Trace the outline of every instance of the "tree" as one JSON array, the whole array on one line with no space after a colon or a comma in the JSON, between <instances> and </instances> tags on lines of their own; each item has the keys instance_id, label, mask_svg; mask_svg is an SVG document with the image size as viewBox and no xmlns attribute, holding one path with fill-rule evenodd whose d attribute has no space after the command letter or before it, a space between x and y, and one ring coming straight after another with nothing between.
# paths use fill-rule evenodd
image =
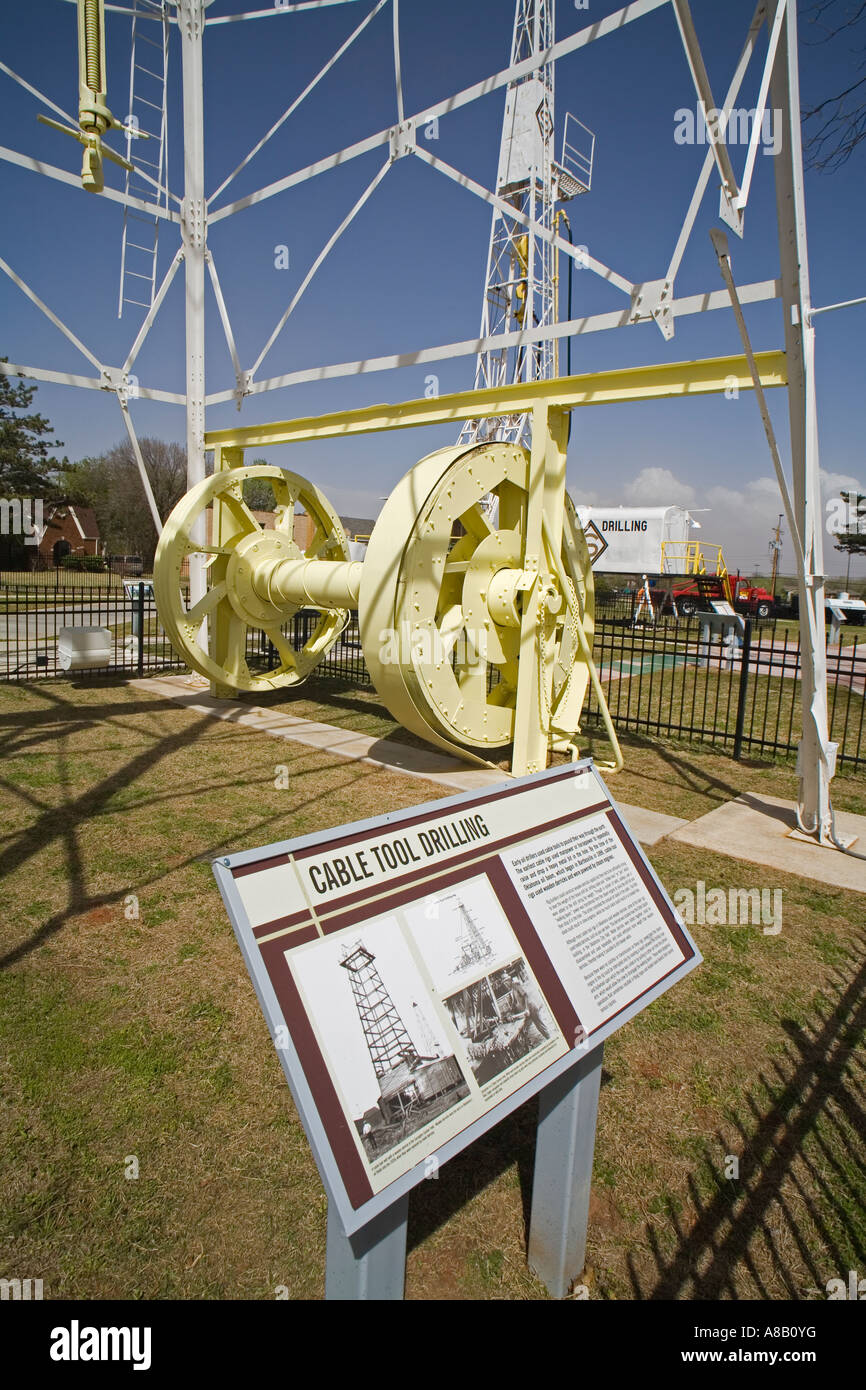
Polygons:
<instances>
[{"instance_id":1,"label":"tree","mask_svg":"<svg viewBox=\"0 0 866 1390\"><path fill-rule=\"evenodd\" d=\"M866 497L858 492L842 491L840 496L844 504L844 511L841 518L844 523L837 531L837 538L834 544L836 549L851 554L866 553Z\"/></svg>"},{"instance_id":2,"label":"tree","mask_svg":"<svg viewBox=\"0 0 866 1390\"><path fill-rule=\"evenodd\" d=\"M248 479L243 486L243 498L249 508L254 511L273 511L275 507L275 496L270 482L266 479ZM267 465L267 460L263 458L257 458L252 461L253 465Z\"/></svg>"},{"instance_id":3,"label":"tree","mask_svg":"<svg viewBox=\"0 0 866 1390\"><path fill-rule=\"evenodd\" d=\"M859 48L849 47L849 55L857 54L860 60L855 66L850 79L838 91L812 106L803 109L804 149L809 167L832 173L848 160L855 149L866 137L866 50L865 44ZM866 0L817 0L804 13L803 18L809 26L813 26L818 37L805 43L821 45L843 40L851 41L855 35L866 40Z\"/></svg>"},{"instance_id":4,"label":"tree","mask_svg":"<svg viewBox=\"0 0 866 1390\"><path fill-rule=\"evenodd\" d=\"M62 446L62 441L50 439L54 427L40 414L18 414L30 406L38 387L25 385L20 379L17 385L6 374L0 374L0 495L7 497L38 496L44 497L51 491L54 472L62 465L48 451Z\"/></svg>"},{"instance_id":5,"label":"tree","mask_svg":"<svg viewBox=\"0 0 866 1390\"><path fill-rule=\"evenodd\" d=\"M101 538L110 554L139 554L148 566L152 563L157 539L156 532L130 442L123 440L105 453L84 459L63 469L60 480L66 500L91 506L99 524ZM181 445L143 436L139 442L142 455L160 516L164 520L186 490L186 451Z\"/></svg>"}]
</instances>

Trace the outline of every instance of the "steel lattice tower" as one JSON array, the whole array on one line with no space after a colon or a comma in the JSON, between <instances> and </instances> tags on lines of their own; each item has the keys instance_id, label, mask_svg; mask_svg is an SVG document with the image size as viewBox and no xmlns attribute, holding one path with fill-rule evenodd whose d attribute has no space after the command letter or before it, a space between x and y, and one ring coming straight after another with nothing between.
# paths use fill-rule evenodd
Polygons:
<instances>
[{"instance_id":1,"label":"steel lattice tower","mask_svg":"<svg viewBox=\"0 0 866 1390\"><path fill-rule=\"evenodd\" d=\"M419 1060L417 1050L379 974L374 955L359 942L340 960L340 965L348 971L354 998L376 1076L379 1081L403 1062L412 1067Z\"/></svg>"},{"instance_id":2,"label":"steel lattice tower","mask_svg":"<svg viewBox=\"0 0 866 1390\"><path fill-rule=\"evenodd\" d=\"M461 928L458 944L461 953L456 969L460 970L474 964L479 964L491 957L493 953L491 946L464 904L460 902L458 906Z\"/></svg>"},{"instance_id":3,"label":"steel lattice tower","mask_svg":"<svg viewBox=\"0 0 866 1390\"><path fill-rule=\"evenodd\" d=\"M555 202L589 190L592 157L567 158L567 131L560 164L555 161L554 64L547 63L507 87L496 187L497 196L552 234L554 230ZM552 325L556 318L554 250L550 242L496 207L492 217L480 336L484 338ZM555 347L552 339L516 348L489 348L477 356L475 389L553 377L555 373ZM555 0L517 0L510 60L511 66L548 50L554 40ZM460 443L496 439L530 445L528 415L467 421L459 437Z\"/></svg>"}]
</instances>

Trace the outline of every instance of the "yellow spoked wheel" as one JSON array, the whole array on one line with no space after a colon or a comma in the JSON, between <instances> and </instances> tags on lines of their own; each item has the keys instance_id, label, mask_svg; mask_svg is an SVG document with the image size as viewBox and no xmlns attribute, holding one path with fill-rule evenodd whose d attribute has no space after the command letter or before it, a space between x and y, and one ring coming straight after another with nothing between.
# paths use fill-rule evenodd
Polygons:
<instances>
[{"instance_id":1,"label":"yellow spoked wheel","mask_svg":"<svg viewBox=\"0 0 866 1390\"><path fill-rule=\"evenodd\" d=\"M294 600L287 600L279 584L280 575L290 571L297 576L316 572L319 562L335 562L333 569L350 575L348 541L339 519L319 489L301 476L271 465L253 465L220 471L196 486L178 503L163 528L154 563L154 592L160 619L175 650L196 670L218 683L236 690L259 691L296 684L307 677L347 624L349 608L337 605L312 582L295 584ZM277 503L275 528L263 528L243 499L243 483L251 478L269 481ZM209 588L193 608L187 608L181 585L183 562L195 553L207 554ZM320 616L307 640L297 648L284 630L301 606L319 609ZM252 671L248 663L248 634L251 628L265 634L263 670ZM303 551L293 537L296 504L313 520L314 534ZM209 514L211 519L209 538L202 542L193 535L194 527ZM206 619L209 628L206 640L201 629Z\"/></svg>"},{"instance_id":2,"label":"yellow spoked wheel","mask_svg":"<svg viewBox=\"0 0 866 1390\"><path fill-rule=\"evenodd\" d=\"M526 569L529 456L524 449L503 442L441 450L427 457L406 475L388 499L374 529L363 566L360 594L360 626L365 659L375 686L392 714L406 727L441 746L493 751L514 739L520 660L538 662L537 717L563 743L573 738L590 676L577 625L592 647L593 591L589 553L569 498L559 536L543 541L544 560L538 568ZM524 606L536 587L539 600L531 634L527 634Z\"/></svg>"}]
</instances>

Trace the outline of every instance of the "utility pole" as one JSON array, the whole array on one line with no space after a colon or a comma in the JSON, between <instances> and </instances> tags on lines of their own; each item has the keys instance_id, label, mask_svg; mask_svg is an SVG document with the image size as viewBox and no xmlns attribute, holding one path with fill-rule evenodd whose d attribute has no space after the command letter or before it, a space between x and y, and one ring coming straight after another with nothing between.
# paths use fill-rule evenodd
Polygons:
<instances>
[{"instance_id":1,"label":"utility pole","mask_svg":"<svg viewBox=\"0 0 866 1390\"><path fill-rule=\"evenodd\" d=\"M779 514L776 528L770 543L770 549L772 553L771 586L771 595L775 599L778 570L781 550L782 548L781 537L782 523L784 514Z\"/></svg>"}]
</instances>

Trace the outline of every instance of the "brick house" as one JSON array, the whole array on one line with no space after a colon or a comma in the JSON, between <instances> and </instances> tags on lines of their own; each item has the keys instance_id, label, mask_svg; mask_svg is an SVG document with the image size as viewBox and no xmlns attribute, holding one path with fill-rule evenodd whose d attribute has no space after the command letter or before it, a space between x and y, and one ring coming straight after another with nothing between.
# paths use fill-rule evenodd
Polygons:
<instances>
[{"instance_id":1,"label":"brick house","mask_svg":"<svg viewBox=\"0 0 866 1390\"><path fill-rule=\"evenodd\" d=\"M86 506L70 503L51 503L45 509L44 530L38 546L39 564L56 569L66 555L100 555L102 551L99 529L93 510Z\"/></svg>"}]
</instances>

